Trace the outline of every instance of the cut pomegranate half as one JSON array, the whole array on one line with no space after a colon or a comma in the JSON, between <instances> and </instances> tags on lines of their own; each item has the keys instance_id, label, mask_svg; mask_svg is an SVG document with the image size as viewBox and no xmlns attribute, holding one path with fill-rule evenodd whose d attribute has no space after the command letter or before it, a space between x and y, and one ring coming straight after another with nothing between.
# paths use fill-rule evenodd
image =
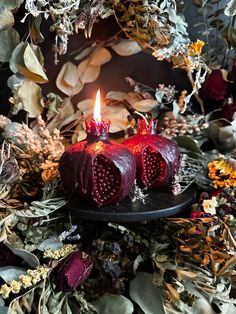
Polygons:
<instances>
[{"instance_id":1,"label":"cut pomegranate half","mask_svg":"<svg viewBox=\"0 0 236 314\"><path fill-rule=\"evenodd\" d=\"M121 177L119 169L114 165L114 163L105 156L101 154L94 159L93 166L93 179L94 185L92 193L94 199L99 205L103 205L108 203L112 203L112 199L116 197L116 195L119 191L121 184Z\"/></svg>"},{"instance_id":2,"label":"cut pomegranate half","mask_svg":"<svg viewBox=\"0 0 236 314\"><path fill-rule=\"evenodd\" d=\"M160 153L155 149L149 146L147 146L143 151L143 173L142 180L145 186L150 187L156 187L163 183L165 183L168 171L167 163L166 162Z\"/></svg>"}]
</instances>

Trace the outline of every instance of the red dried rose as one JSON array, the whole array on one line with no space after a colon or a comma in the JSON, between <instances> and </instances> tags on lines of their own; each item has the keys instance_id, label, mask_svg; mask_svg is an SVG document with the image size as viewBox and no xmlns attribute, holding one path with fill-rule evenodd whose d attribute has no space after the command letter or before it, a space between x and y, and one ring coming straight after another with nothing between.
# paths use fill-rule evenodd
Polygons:
<instances>
[{"instance_id":1,"label":"red dried rose","mask_svg":"<svg viewBox=\"0 0 236 314\"><path fill-rule=\"evenodd\" d=\"M226 70L219 69L211 72L209 76L206 79L202 86L202 91L204 98L209 99L211 99L217 101L222 101L227 98L230 94L231 84L227 79L227 74Z\"/></svg>"},{"instance_id":2,"label":"red dried rose","mask_svg":"<svg viewBox=\"0 0 236 314\"><path fill-rule=\"evenodd\" d=\"M92 257L83 252L78 251L71 253L59 263L57 267L53 270L53 274L56 280L56 291L71 292L74 290L86 280L90 274L92 270L93 266L93 262Z\"/></svg>"},{"instance_id":3,"label":"red dried rose","mask_svg":"<svg viewBox=\"0 0 236 314\"><path fill-rule=\"evenodd\" d=\"M196 211L191 212L191 218L195 219L199 218L212 217L212 215L208 213L203 212L203 211L198 210Z\"/></svg>"}]
</instances>

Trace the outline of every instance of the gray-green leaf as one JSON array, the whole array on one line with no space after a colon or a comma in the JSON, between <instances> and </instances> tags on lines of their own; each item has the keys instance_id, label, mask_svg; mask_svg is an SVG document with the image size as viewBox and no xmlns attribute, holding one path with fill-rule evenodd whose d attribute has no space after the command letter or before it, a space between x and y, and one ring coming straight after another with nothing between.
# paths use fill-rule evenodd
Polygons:
<instances>
[{"instance_id":1,"label":"gray-green leaf","mask_svg":"<svg viewBox=\"0 0 236 314\"><path fill-rule=\"evenodd\" d=\"M11 11L5 8L0 8L0 30L3 30L14 25L14 17Z\"/></svg>"},{"instance_id":2,"label":"gray-green leaf","mask_svg":"<svg viewBox=\"0 0 236 314\"><path fill-rule=\"evenodd\" d=\"M163 295L162 290L153 284L153 276L154 275L143 272L139 272L135 278L130 282L130 295L133 300L138 304L145 314L163 314L165 313L163 307L163 300L162 302Z\"/></svg>"},{"instance_id":3,"label":"gray-green leaf","mask_svg":"<svg viewBox=\"0 0 236 314\"><path fill-rule=\"evenodd\" d=\"M18 32L14 29L14 28L10 27L5 30L0 30L0 62L9 62L11 58L12 54L12 52L18 44L20 40Z\"/></svg>"},{"instance_id":4,"label":"gray-green leaf","mask_svg":"<svg viewBox=\"0 0 236 314\"><path fill-rule=\"evenodd\" d=\"M116 295L108 293L105 293L103 296L96 300L92 303L99 314L125 314L129 314L133 313L134 309L133 305L131 301L125 297L121 295Z\"/></svg>"},{"instance_id":5,"label":"gray-green leaf","mask_svg":"<svg viewBox=\"0 0 236 314\"><path fill-rule=\"evenodd\" d=\"M19 276L23 274L23 275L27 274L25 269L24 268L9 266L3 266L5 267L0 267L0 277L6 282L8 282L12 280L18 280Z\"/></svg>"},{"instance_id":6,"label":"gray-green leaf","mask_svg":"<svg viewBox=\"0 0 236 314\"><path fill-rule=\"evenodd\" d=\"M10 10L14 10L20 7L20 5L25 1L23 0L1 0L0 4L0 8L3 8L4 7Z\"/></svg>"}]
</instances>

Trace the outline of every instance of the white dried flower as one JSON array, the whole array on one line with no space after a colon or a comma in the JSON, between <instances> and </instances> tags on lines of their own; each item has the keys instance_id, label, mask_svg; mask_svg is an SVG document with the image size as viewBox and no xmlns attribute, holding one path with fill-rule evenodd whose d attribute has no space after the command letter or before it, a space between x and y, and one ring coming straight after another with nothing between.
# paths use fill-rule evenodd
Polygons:
<instances>
[{"instance_id":1,"label":"white dried flower","mask_svg":"<svg viewBox=\"0 0 236 314\"><path fill-rule=\"evenodd\" d=\"M216 198L215 196L210 199L208 199L204 200L202 205L205 212L211 214L211 215L215 215L216 213L216 208L218 205L218 203Z\"/></svg>"}]
</instances>

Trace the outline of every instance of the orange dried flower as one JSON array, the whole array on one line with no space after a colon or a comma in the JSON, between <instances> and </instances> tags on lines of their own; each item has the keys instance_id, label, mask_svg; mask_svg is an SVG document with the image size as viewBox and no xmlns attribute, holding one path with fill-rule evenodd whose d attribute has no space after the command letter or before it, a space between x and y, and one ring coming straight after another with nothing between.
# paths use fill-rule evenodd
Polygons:
<instances>
[{"instance_id":1,"label":"orange dried flower","mask_svg":"<svg viewBox=\"0 0 236 314\"><path fill-rule=\"evenodd\" d=\"M203 41L198 39L197 41L190 44L189 43L188 50L190 55L200 55L202 52L202 50L205 44Z\"/></svg>"},{"instance_id":2,"label":"orange dried flower","mask_svg":"<svg viewBox=\"0 0 236 314\"><path fill-rule=\"evenodd\" d=\"M209 178L213 181L213 184L214 188L223 188L232 186L236 186L236 170L232 163L228 162L230 161L225 160L221 159L223 160L214 160L208 163L208 169L209 173L208 174Z\"/></svg>"}]
</instances>

